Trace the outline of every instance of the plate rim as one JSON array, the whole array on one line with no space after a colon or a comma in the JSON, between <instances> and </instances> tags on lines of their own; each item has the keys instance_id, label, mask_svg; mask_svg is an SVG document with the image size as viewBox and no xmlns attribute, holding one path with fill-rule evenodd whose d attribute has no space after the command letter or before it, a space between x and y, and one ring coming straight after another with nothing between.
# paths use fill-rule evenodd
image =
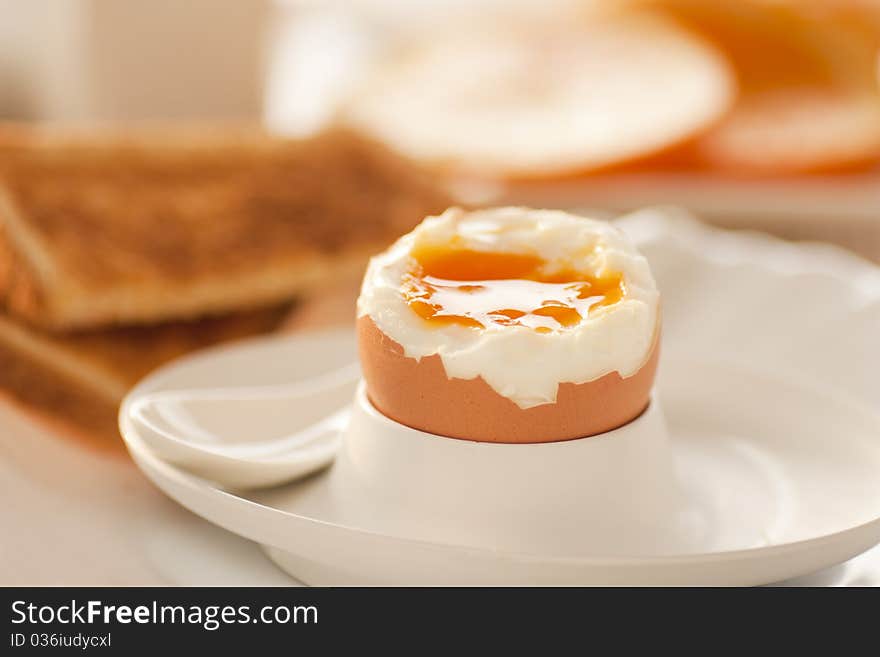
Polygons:
<instances>
[{"instance_id":1,"label":"plate rim","mask_svg":"<svg viewBox=\"0 0 880 657\"><path fill-rule=\"evenodd\" d=\"M820 242L790 242L755 230L727 230L704 225L686 211L678 208L647 208L618 217L614 221L639 245L649 244L659 238L665 238L695 254L699 259L715 263L741 263L758 264L782 275L819 274L844 282L849 293L847 299L853 312L880 305L880 267L841 247ZM284 513L297 521L356 534L368 540L389 540L417 547L502 558L517 562L588 566L641 567L751 560L761 557L769 558L825 545L859 540L863 543L870 539L874 545L880 537L880 517L828 534L778 544L715 552L697 552L683 555L611 556L545 555L436 542L353 527L283 511L239 496L163 461L143 445L130 443L125 431L133 431L123 414L130 396L157 377L196 360L233 348L258 347L277 341L351 336L350 328L305 331L295 335L252 338L190 354L163 367L144 378L133 388L120 407L120 425L127 447L140 468L139 456L145 459L163 475L185 486L197 486L192 479L239 503L269 512ZM865 395L838 389L798 373L796 385L827 395L876 420L878 411Z\"/></svg>"},{"instance_id":2,"label":"plate rim","mask_svg":"<svg viewBox=\"0 0 880 657\"><path fill-rule=\"evenodd\" d=\"M142 470L140 458L145 460L165 477L202 495L232 499L232 503L260 509L264 513L278 514L296 522L304 522L360 535L374 539L387 540L451 551L490 555L526 562L612 566L628 566L669 565L677 563L706 563L714 561L750 560L762 555L796 552L825 543L841 541L854 534L868 533L876 529L876 542L880 542L880 513L870 520L832 532L798 540L746 548L668 555L630 555L626 556L592 555L587 556L548 554L489 548L422 539L351 526L279 509L245 497L165 461L146 446L129 417L120 415L120 429L127 447ZM826 396L880 427L880 413L858 399L829 387L818 386L813 382L793 382L768 371L748 367L735 361L717 358L717 364L769 378L813 394ZM317 477L328 476L329 468L318 472ZM271 337L262 341L280 342L283 338ZM182 504L175 496L171 498ZM153 477L145 473L155 483ZM164 488L156 484L167 494Z\"/></svg>"}]
</instances>

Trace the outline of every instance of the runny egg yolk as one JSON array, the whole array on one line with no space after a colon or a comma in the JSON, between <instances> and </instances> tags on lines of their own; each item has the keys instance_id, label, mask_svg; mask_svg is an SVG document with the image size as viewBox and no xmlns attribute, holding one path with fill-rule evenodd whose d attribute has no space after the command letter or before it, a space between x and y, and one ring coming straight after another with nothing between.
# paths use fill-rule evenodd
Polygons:
<instances>
[{"instance_id":1,"label":"runny egg yolk","mask_svg":"<svg viewBox=\"0 0 880 657\"><path fill-rule=\"evenodd\" d=\"M488 252L452 247L441 248L415 247L411 253L414 265L402 282L403 293L410 309L434 326L457 325L475 328L485 328L492 324L504 326L526 326L543 333L577 326L593 308L615 304L626 294L621 273L586 274L566 268L550 268L542 258L533 254Z\"/></svg>"}]
</instances>

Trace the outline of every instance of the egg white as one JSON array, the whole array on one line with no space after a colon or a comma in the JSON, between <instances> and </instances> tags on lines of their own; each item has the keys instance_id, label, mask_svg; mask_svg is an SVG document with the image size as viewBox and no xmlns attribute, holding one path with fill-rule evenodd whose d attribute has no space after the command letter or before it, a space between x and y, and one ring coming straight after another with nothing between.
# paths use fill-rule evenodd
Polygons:
<instances>
[{"instance_id":1,"label":"egg white","mask_svg":"<svg viewBox=\"0 0 880 657\"><path fill-rule=\"evenodd\" d=\"M648 359L656 335L659 311L659 293L647 262L623 233L608 223L559 211L506 207L468 212L455 207L438 216L428 218L382 253L371 259L357 304L359 317L369 316L381 332L402 346L405 356L416 359L439 354L448 377L464 379L482 377L492 389L524 409L555 401L559 383L586 383L615 371L625 378L634 375ZM447 244L457 235L464 248L511 253L537 253L548 263L563 262L582 272L621 272L626 290L623 299L611 305L595 308L575 327L541 334L528 327L491 324L480 330L457 325L431 326L411 309L401 291L401 279L412 269L411 251L416 244Z\"/></svg>"}]
</instances>

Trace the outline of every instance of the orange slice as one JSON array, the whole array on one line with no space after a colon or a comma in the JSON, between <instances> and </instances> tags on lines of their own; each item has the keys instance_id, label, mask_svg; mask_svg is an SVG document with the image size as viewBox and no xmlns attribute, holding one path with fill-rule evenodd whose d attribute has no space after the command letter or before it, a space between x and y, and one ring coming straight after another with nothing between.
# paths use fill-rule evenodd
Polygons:
<instances>
[{"instance_id":1,"label":"orange slice","mask_svg":"<svg viewBox=\"0 0 880 657\"><path fill-rule=\"evenodd\" d=\"M853 167L880 158L880 89L876 87L874 66L880 41L880 4L872 12L868 5L843 2L835 3L753 0L749 2L726 0L710 3L694 0L658 0L647 4L661 7L719 47L728 56L736 72L741 96L730 115L696 142L691 152L699 161L724 170L747 173L782 174Z\"/></svg>"},{"instance_id":2,"label":"orange slice","mask_svg":"<svg viewBox=\"0 0 880 657\"><path fill-rule=\"evenodd\" d=\"M876 94L809 88L784 88L747 96L725 122L715 130L701 139L697 146L699 155L710 164L727 169L759 173L792 173L847 168L870 162L880 157L880 99Z\"/></svg>"}]
</instances>

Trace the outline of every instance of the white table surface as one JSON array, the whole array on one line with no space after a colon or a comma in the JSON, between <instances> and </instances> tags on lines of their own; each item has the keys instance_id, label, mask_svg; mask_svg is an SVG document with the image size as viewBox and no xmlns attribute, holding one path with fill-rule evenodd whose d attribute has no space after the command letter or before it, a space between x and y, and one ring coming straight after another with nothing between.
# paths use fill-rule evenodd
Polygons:
<instances>
[{"instance_id":1,"label":"white table surface","mask_svg":"<svg viewBox=\"0 0 880 657\"><path fill-rule=\"evenodd\" d=\"M109 455L98 453L46 428L4 401L0 406L0 496L4 500L0 517L0 585L288 585L297 583L270 563L255 544L222 530L183 509L154 488L124 454Z\"/></svg>"}]
</instances>

